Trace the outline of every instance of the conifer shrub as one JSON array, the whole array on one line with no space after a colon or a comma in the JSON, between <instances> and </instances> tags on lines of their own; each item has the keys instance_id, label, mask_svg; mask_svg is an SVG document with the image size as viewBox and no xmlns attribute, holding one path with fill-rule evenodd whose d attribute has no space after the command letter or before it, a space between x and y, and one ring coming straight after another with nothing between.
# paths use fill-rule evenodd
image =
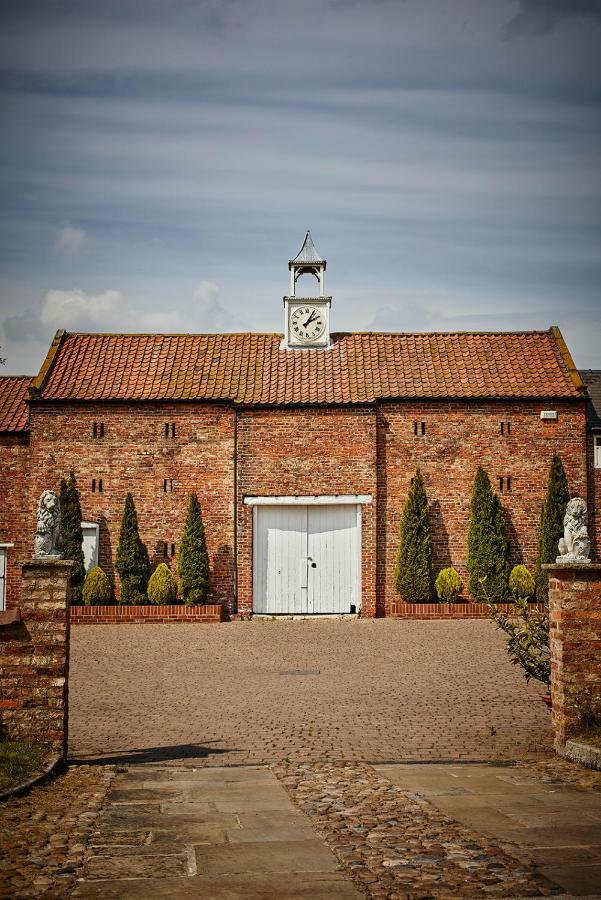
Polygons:
<instances>
[{"instance_id":1,"label":"conifer shrub","mask_svg":"<svg viewBox=\"0 0 601 900\"><path fill-rule=\"evenodd\" d=\"M83 603L86 605L106 605L113 603L113 590L110 580L108 576L101 567L96 566L87 574L83 585L82 594Z\"/></svg>"},{"instance_id":2,"label":"conifer shrub","mask_svg":"<svg viewBox=\"0 0 601 900\"><path fill-rule=\"evenodd\" d=\"M181 592L185 605L193 605L207 602L209 587L209 563L200 503L196 493L192 493L189 501L184 531L180 545L177 564Z\"/></svg>"},{"instance_id":3,"label":"conifer shrub","mask_svg":"<svg viewBox=\"0 0 601 900\"><path fill-rule=\"evenodd\" d=\"M421 603L431 601L433 593L432 551L427 502L427 496L421 472L418 467L402 511L400 527L400 541L395 570L395 588L405 602Z\"/></svg>"},{"instance_id":4,"label":"conifer shrub","mask_svg":"<svg viewBox=\"0 0 601 900\"><path fill-rule=\"evenodd\" d=\"M150 603L160 605L174 603L177 597L177 585L175 579L168 566L164 563L160 563L152 574L148 583L147 595Z\"/></svg>"},{"instance_id":5,"label":"conifer shrub","mask_svg":"<svg viewBox=\"0 0 601 900\"><path fill-rule=\"evenodd\" d=\"M461 578L457 572L452 566L441 570L438 575L435 584L436 592L440 601L446 603L454 603L463 589L463 583Z\"/></svg>"},{"instance_id":6,"label":"conifer shrub","mask_svg":"<svg viewBox=\"0 0 601 900\"><path fill-rule=\"evenodd\" d=\"M552 459L548 476L546 497L541 510L541 516L538 537L538 547L535 576L536 601L541 604L548 603L548 576L542 569L543 564L555 562L558 552L558 543L563 534L564 527L563 522L569 497L567 478L563 464L559 456L556 452Z\"/></svg>"},{"instance_id":7,"label":"conifer shrub","mask_svg":"<svg viewBox=\"0 0 601 900\"><path fill-rule=\"evenodd\" d=\"M66 559L75 561L75 565L71 577L71 601L73 605L81 604L83 583L86 576L84 563L81 503L74 473L71 472L68 479L61 479L60 488L61 530L62 549Z\"/></svg>"},{"instance_id":8,"label":"conifer shrub","mask_svg":"<svg viewBox=\"0 0 601 900\"><path fill-rule=\"evenodd\" d=\"M479 465L475 476L470 507L470 517L468 533L468 545L467 566L469 573L468 591L476 602L503 602L507 596L509 571L508 550L503 511L499 498L492 490L488 473L483 467Z\"/></svg>"},{"instance_id":9,"label":"conifer shrub","mask_svg":"<svg viewBox=\"0 0 601 900\"><path fill-rule=\"evenodd\" d=\"M145 602L150 569L148 552L139 535L137 515L132 494L127 493L116 555L115 568L120 577L121 584L120 603L129 603L136 604Z\"/></svg>"},{"instance_id":10,"label":"conifer shrub","mask_svg":"<svg viewBox=\"0 0 601 900\"><path fill-rule=\"evenodd\" d=\"M532 598L535 592L535 581L530 571L524 565L520 564L514 567L511 571L509 579L509 587L512 594L515 598L528 599Z\"/></svg>"}]
</instances>

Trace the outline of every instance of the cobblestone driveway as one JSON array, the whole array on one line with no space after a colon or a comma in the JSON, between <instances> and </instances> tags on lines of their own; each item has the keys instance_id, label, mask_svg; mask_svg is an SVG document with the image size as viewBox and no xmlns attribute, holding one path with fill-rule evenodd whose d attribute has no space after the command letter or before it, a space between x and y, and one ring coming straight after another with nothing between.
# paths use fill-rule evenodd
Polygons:
<instances>
[{"instance_id":1,"label":"cobblestone driveway","mask_svg":"<svg viewBox=\"0 0 601 900\"><path fill-rule=\"evenodd\" d=\"M273 762L286 758L372 761L513 759L551 751L550 714L539 698L542 688L526 681L507 659L502 638L489 621L426 622L422 621L359 620L254 621L212 625L189 624L77 626L73 628L70 688L70 752L81 759L111 753L115 761L191 761L217 765Z\"/></svg>"}]
</instances>

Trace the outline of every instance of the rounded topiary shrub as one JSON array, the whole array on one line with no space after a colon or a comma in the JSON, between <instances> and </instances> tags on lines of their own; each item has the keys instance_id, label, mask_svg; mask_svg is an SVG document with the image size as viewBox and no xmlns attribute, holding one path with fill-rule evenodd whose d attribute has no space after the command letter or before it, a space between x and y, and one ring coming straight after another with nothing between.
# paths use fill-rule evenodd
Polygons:
<instances>
[{"instance_id":1,"label":"rounded topiary shrub","mask_svg":"<svg viewBox=\"0 0 601 900\"><path fill-rule=\"evenodd\" d=\"M167 565L164 563L160 563L155 570L148 583L147 594L150 603L161 605L173 603L176 599L177 595L177 585L174 577Z\"/></svg>"},{"instance_id":2,"label":"rounded topiary shrub","mask_svg":"<svg viewBox=\"0 0 601 900\"><path fill-rule=\"evenodd\" d=\"M524 565L520 564L515 566L510 573L509 582L510 590L514 597L525 599L532 598L535 592L535 579L528 569Z\"/></svg>"},{"instance_id":3,"label":"rounded topiary shrub","mask_svg":"<svg viewBox=\"0 0 601 900\"><path fill-rule=\"evenodd\" d=\"M454 568L450 567L441 570L438 575L435 584L436 592L438 597L441 602L452 603L456 602L459 595L463 589L463 583L461 578Z\"/></svg>"},{"instance_id":4,"label":"rounded topiary shrub","mask_svg":"<svg viewBox=\"0 0 601 900\"><path fill-rule=\"evenodd\" d=\"M85 578L82 591L82 597L84 605L102 605L111 604L113 600L113 589L108 575L98 566L92 568Z\"/></svg>"}]
</instances>

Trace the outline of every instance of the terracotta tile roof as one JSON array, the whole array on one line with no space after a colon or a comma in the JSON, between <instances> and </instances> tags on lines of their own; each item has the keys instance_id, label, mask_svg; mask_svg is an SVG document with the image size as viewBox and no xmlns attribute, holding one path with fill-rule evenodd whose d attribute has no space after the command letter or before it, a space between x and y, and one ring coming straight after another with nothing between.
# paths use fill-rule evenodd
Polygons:
<instances>
[{"instance_id":1,"label":"terracotta tile roof","mask_svg":"<svg viewBox=\"0 0 601 900\"><path fill-rule=\"evenodd\" d=\"M542 332L496 333L434 333L416 334L346 333L333 335L333 347L328 350L280 350L281 335L272 334L144 335L140 334L83 334L59 333L34 386L44 400L227 400L242 404L341 404L371 402L378 398L424 398L581 397L580 380L557 328Z\"/></svg>"},{"instance_id":2,"label":"terracotta tile roof","mask_svg":"<svg viewBox=\"0 0 601 900\"><path fill-rule=\"evenodd\" d=\"M26 402L28 398L28 389L32 381L32 376L0 376L0 432L25 432L29 429L28 418L29 411Z\"/></svg>"}]
</instances>

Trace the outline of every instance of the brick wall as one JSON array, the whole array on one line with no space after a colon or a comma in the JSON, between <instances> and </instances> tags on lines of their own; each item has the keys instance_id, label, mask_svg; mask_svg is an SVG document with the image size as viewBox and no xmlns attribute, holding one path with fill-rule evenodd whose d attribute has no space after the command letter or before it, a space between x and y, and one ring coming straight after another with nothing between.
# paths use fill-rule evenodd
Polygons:
<instances>
[{"instance_id":1,"label":"brick wall","mask_svg":"<svg viewBox=\"0 0 601 900\"><path fill-rule=\"evenodd\" d=\"M555 450L559 453L566 468L571 494L586 491L585 436L584 403L533 402L430 402L415 403L381 403L378 412L378 594L385 598L386 610L397 598L393 581L402 506L417 466L422 470L428 495L435 570L454 565L467 585L466 556L466 539L469 520L469 504L476 467L481 464L487 468L494 490L499 491L499 479L511 476L511 491L502 495L512 564L523 562L532 569L535 563L540 507L544 499L550 461ZM557 409L557 421L541 421L540 409ZM501 434L500 422L511 422L510 433ZM421 422L425 424L425 435L421 434ZM413 433L418 422L418 435Z\"/></svg>"},{"instance_id":2,"label":"brick wall","mask_svg":"<svg viewBox=\"0 0 601 900\"><path fill-rule=\"evenodd\" d=\"M230 602L233 590L233 410L222 404L125 404L45 405L33 403L31 409L30 519L35 522L35 510L42 490L49 487L58 489L61 477L74 470L79 488L84 520L99 523L99 564L114 578L113 565L126 492L131 491L136 505L141 536L148 549L153 569L159 562L167 562L175 572L175 558L164 558L164 544L180 546L189 494L196 490L201 501L211 568L211 593L216 601ZM104 437L93 438L94 422L104 425ZM103 480L103 492L92 492L92 479ZM170 485L172 478L175 482L175 492L171 494ZM171 423L175 423L175 438L171 434ZM168 482L168 493L163 490L165 478ZM165 436L165 424L169 424L169 435Z\"/></svg>"},{"instance_id":3,"label":"brick wall","mask_svg":"<svg viewBox=\"0 0 601 900\"><path fill-rule=\"evenodd\" d=\"M239 487L238 521L238 600L240 613L249 613L252 608L252 509L242 504L244 496L335 494L373 494L373 503L363 506L362 527L362 608L365 616L376 615L375 568L376 444L376 421L373 407L320 408L254 409L240 412L238 426Z\"/></svg>"},{"instance_id":4,"label":"brick wall","mask_svg":"<svg viewBox=\"0 0 601 900\"><path fill-rule=\"evenodd\" d=\"M238 472L237 505L239 601L241 611L250 612L252 600L252 510L243 504L244 495L372 494L373 502L363 508L363 613L383 615L398 598L392 585L400 514L416 466L422 467L429 498L436 570L453 564L464 576L469 502L476 465L483 462L497 491L500 478L512 477L512 491L503 495L512 560L534 566L539 515L552 453L557 449L566 465L571 493L586 496L586 460L584 402L470 402L424 401L346 407L248 408L238 410ZM211 566L211 588L214 600L230 603L234 592L234 472L235 412L228 404L160 403L49 404L31 404L30 486L23 528L15 527L31 551L37 501L43 489L59 486L60 478L74 469L80 489L84 519L100 524L100 563L111 576L125 494L130 489L134 495L142 534L154 565L163 560L164 544L180 544L189 492L197 490L202 504ZM23 479L6 479L19 496L26 494L23 445L19 445ZM12 532L6 518L19 504L11 501L2 511L4 533ZM540 421L540 409L557 409L557 421ZM93 438L93 422L104 424L104 437ZM164 479L175 479L175 493L162 491ZM103 479L103 494L92 492L92 479ZM175 437L165 435L165 422L176 426ZM501 435L500 422L511 422L511 433Z\"/></svg>"},{"instance_id":5,"label":"brick wall","mask_svg":"<svg viewBox=\"0 0 601 900\"><path fill-rule=\"evenodd\" d=\"M69 606L69 581L72 563L64 560L55 561L33 560L23 564L23 581L21 595L21 621L0 628L0 719L3 731L10 738L42 743L62 754L66 754L68 716Z\"/></svg>"},{"instance_id":6,"label":"brick wall","mask_svg":"<svg viewBox=\"0 0 601 900\"><path fill-rule=\"evenodd\" d=\"M29 443L28 435L0 435L0 542L15 544L7 552L7 568L6 607L11 610L19 605L21 590L21 572L19 561L25 557L29 538L33 539L36 520L28 518L28 495Z\"/></svg>"},{"instance_id":7,"label":"brick wall","mask_svg":"<svg viewBox=\"0 0 601 900\"><path fill-rule=\"evenodd\" d=\"M601 720L601 564L592 564L588 566L576 565L571 566L555 565L546 567L549 573L550 641L552 664L552 680L551 684L556 748L561 751L566 739L581 726L583 713L588 707L597 718Z\"/></svg>"}]
</instances>

